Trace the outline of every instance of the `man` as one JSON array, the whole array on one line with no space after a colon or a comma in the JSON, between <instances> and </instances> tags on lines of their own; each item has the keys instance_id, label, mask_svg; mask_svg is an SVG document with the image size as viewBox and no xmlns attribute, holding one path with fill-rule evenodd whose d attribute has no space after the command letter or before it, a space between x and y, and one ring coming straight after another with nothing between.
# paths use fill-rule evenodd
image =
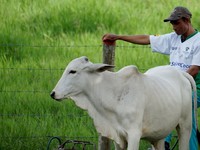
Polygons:
<instances>
[{"instance_id":1,"label":"man","mask_svg":"<svg viewBox=\"0 0 200 150\"><path fill-rule=\"evenodd\" d=\"M125 35L105 34L103 37L103 41L113 41L120 40L136 44L147 45L145 44L150 44L153 52L157 52L165 54L170 55L170 65L180 69L187 72L194 77L197 87L198 102L198 106L200 106L200 50L200 33L194 29L191 23L192 14L186 7L179 6L174 8L174 9L170 16L166 19L164 19L164 22L170 22L173 28L174 32L158 36L150 35ZM194 115L194 111L193 109L192 130L190 141L190 150L198 150L198 144L196 134L196 125ZM169 149L169 142L166 137L165 150Z\"/></svg>"}]
</instances>

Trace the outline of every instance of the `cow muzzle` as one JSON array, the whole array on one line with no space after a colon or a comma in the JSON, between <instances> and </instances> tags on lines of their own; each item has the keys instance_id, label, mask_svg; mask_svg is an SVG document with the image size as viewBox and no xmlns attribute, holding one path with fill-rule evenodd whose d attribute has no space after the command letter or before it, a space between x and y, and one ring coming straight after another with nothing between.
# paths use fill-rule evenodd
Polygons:
<instances>
[{"instance_id":1,"label":"cow muzzle","mask_svg":"<svg viewBox=\"0 0 200 150\"><path fill-rule=\"evenodd\" d=\"M54 100L55 98L55 91L52 91L50 95Z\"/></svg>"},{"instance_id":2,"label":"cow muzzle","mask_svg":"<svg viewBox=\"0 0 200 150\"><path fill-rule=\"evenodd\" d=\"M50 95L53 99L57 101L60 101L64 98L58 98L58 96L56 96L56 92L54 91L53 90L50 94Z\"/></svg>"}]
</instances>

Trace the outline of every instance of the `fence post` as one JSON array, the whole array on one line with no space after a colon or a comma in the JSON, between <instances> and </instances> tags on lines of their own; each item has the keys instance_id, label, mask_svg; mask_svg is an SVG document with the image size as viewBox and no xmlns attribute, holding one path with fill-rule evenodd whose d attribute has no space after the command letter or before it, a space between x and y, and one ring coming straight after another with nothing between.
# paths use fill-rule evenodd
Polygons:
<instances>
[{"instance_id":1,"label":"fence post","mask_svg":"<svg viewBox=\"0 0 200 150\"><path fill-rule=\"evenodd\" d=\"M103 63L111 65L114 65L115 59L115 52L116 42L114 41L104 41L103 44ZM112 71L114 71L114 69L109 70Z\"/></svg>"},{"instance_id":2,"label":"fence post","mask_svg":"<svg viewBox=\"0 0 200 150\"><path fill-rule=\"evenodd\" d=\"M114 65L115 59L115 41L104 41L103 44L103 63L111 65ZM99 135L98 146L98 150L111 150L111 140L105 137ZM110 68L110 71L114 71L113 67L111 70Z\"/></svg>"}]
</instances>

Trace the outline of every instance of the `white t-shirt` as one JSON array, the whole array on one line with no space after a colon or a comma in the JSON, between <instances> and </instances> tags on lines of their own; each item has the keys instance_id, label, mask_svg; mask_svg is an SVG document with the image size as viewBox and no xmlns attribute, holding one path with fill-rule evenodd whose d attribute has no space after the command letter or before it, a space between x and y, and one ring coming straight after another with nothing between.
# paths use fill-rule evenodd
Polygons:
<instances>
[{"instance_id":1,"label":"white t-shirt","mask_svg":"<svg viewBox=\"0 0 200 150\"><path fill-rule=\"evenodd\" d=\"M183 42L181 42L181 36L176 34L177 33L173 32L171 33L158 36L151 35L150 38L150 44L153 52L157 52L165 54L170 55L170 65L178 68L184 71L188 70L191 65L195 65L200 66L200 33L198 32L190 37L186 40Z\"/></svg>"}]
</instances>

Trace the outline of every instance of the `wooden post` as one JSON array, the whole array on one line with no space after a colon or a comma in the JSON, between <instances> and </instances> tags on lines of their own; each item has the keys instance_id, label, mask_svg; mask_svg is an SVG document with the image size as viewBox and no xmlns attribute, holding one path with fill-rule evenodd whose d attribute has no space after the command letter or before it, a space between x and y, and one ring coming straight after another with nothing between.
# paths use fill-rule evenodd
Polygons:
<instances>
[{"instance_id":1,"label":"wooden post","mask_svg":"<svg viewBox=\"0 0 200 150\"><path fill-rule=\"evenodd\" d=\"M104 41L103 44L103 63L105 64L114 65L115 55L115 41ZM99 136L98 143L98 150L111 150L111 140L105 137L101 136ZM110 71L114 71L114 69L110 69Z\"/></svg>"},{"instance_id":2,"label":"wooden post","mask_svg":"<svg viewBox=\"0 0 200 150\"><path fill-rule=\"evenodd\" d=\"M111 65L114 65L115 57L115 52L116 42L114 41L104 41L103 44L103 63ZM109 70L112 71L114 71L114 69Z\"/></svg>"}]
</instances>

